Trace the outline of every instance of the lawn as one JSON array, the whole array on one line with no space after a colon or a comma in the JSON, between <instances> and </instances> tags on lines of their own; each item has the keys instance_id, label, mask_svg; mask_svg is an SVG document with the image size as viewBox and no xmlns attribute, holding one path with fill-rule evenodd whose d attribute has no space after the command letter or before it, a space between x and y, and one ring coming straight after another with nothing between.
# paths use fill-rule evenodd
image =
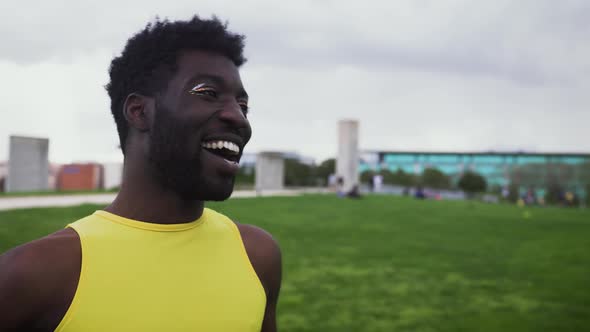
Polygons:
<instances>
[{"instance_id":1,"label":"lawn","mask_svg":"<svg viewBox=\"0 0 590 332\"><path fill-rule=\"evenodd\" d=\"M284 280L279 306L280 331L590 331L590 211L558 208L519 208L515 206L443 201L417 201L410 198L374 196L355 201L326 196L304 196L292 198L268 198L240 199L210 205L242 222L256 224L272 232L282 247L284 264ZM67 223L92 212L99 206L85 205L80 207L18 210L0 212L0 251L59 229Z\"/></svg>"},{"instance_id":2,"label":"lawn","mask_svg":"<svg viewBox=\"0 0 590 332\"><path fill-rule=\"evenodd\" d=\"M99 194L112 193L116 193L118 189L114 189L108 190L99 189L97 190L63 190L61 191L57 190L35 191L13 192L0 192L0 199L5 197L9 198L10 197L17 197L40 196L49 196L76 195Z\"/></svg>"}]
</instances>

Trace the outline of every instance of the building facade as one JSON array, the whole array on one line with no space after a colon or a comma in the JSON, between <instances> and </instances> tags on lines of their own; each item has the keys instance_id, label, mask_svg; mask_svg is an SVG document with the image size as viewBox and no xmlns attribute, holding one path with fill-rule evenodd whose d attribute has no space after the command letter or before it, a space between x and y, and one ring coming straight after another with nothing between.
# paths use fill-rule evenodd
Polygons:
<instances>
[{"instance_id":1,"label":"building facade","mask_svg":"<svg viewBox=\"0 0 590 332\"><path fill-rule=\"evenodd\" d=\"M521 191L532 189L539 195L544 195L547 188L552 183L558 183L566 190L571 191L584 198L587 194L587 187L590 183L590 154L574 153L507 153L487 152L459 153L423 152L398 152L369 151L361 153L360 172L368 170L378 171L384 169L394 172L399 169L407 173L416 174L421 174L424 169L435 168L450 176L455 184L465 171L474 171L485 177L489 187L504 187L514 184L518 185Z\"/></svg>"}]
</instances>

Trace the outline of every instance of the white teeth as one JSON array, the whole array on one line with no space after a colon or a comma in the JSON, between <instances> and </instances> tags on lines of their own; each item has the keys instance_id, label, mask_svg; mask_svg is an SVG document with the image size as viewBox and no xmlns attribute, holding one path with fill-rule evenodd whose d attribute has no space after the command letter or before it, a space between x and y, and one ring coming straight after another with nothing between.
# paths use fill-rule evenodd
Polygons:
<instances>
[{"instance_id":1,"label":"white teeth","mask_svg":"<svg viewBox=\"0 0 590 332\"><path fill-rule=\"evenodd\" d=\"M202 143L202 146L206 148L213 149L222 149L224 148L233 152L237 154L239 154L240 150L239 146L236 144L232 142L228 141L216 141L212 142L208 142Z\"/></svg>"}]
</instances>

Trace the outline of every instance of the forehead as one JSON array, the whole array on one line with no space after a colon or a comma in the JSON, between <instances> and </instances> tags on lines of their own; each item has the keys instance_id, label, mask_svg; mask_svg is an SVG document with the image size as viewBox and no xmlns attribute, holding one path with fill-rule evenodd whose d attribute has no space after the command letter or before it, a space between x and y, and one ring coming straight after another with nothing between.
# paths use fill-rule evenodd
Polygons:
<instances>
[{"instance_id":1,"label":"forehead","mask_svg":"<svg viewBox=\"0 0 590 332\"><path fill-rule=\"evenodd\" d=\"M223 79L228 85L242 88L242 83L237 66L228 58L222 55L200 51L188 51L182 53L178 58L176 75L175 73L171 83L178 87L182 87L189 83L200 75L207 76L217 76Z\"/></svg>"}]
</instances>

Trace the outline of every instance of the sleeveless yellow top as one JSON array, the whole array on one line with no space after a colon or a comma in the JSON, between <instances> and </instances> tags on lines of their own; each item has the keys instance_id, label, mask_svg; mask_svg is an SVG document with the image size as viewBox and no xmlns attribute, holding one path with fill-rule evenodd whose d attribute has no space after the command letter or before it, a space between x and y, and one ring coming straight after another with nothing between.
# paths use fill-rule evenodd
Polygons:
<instances>
[{"instance_id":1,"label":"sleeveless yellow top","mask_svg":"<svg viewBox=\"0 0 590 332\"><path fill-rule=\"evenodd\" d=\"M55 331L222 331L226 332L243 331L260 331L266 303L265 292L247 256L238 228L228 217L206 208L198 220L189 223L165 225L142 222L124 218L104 211L98 211L69 225L79 234L82 248L82 262L79 282L72 303Z\"/></svg>"}]
</instances>

